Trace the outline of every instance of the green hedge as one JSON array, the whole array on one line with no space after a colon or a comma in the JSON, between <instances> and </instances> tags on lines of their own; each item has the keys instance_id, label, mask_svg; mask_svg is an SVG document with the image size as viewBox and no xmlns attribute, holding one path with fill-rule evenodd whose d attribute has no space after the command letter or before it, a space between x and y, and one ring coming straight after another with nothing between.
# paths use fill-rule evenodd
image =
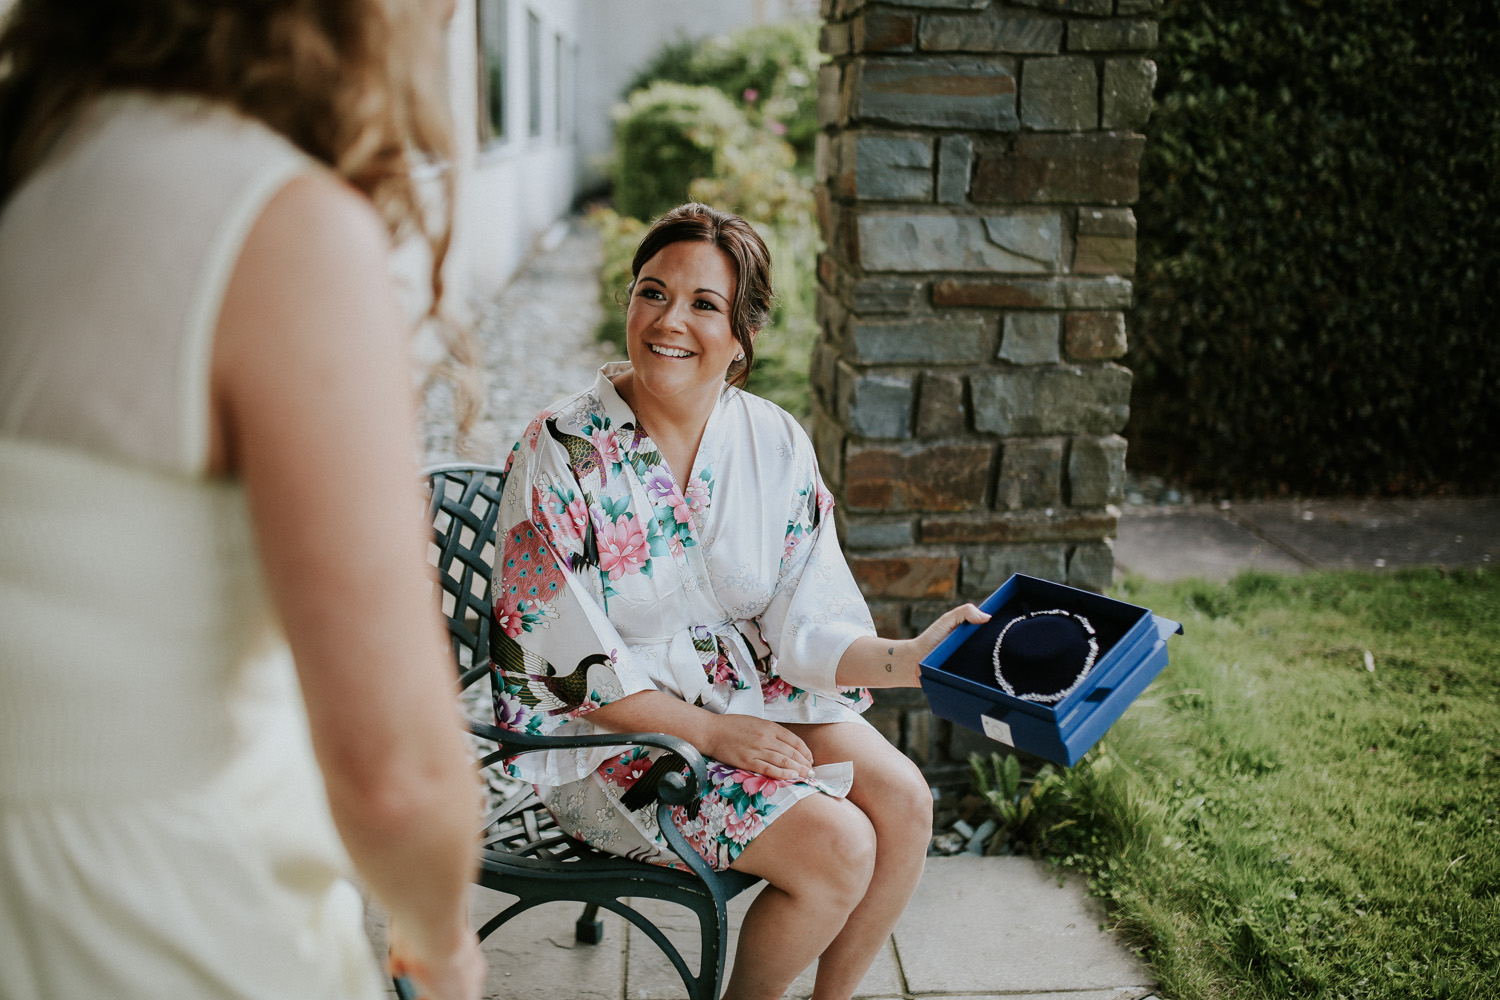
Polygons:
<instances>
[{"instance_id":1,"label":"green hedge","mask_svg":"<svg viewBox=\"0 0 1500 1000\"><path fill-rule=\"evenodd\" d=\"M1494 0L1318 2L1314 0L1248 0L1243 5L1167 0L1161 13L1158 102L1143 160L1137 295L1130 366L1137 372L1131 425L1132 463L1222 494L1489 490L1500 486L1495 438L1500 434L1500 59L1500 20Z\"/></svg>"}]
</instances>

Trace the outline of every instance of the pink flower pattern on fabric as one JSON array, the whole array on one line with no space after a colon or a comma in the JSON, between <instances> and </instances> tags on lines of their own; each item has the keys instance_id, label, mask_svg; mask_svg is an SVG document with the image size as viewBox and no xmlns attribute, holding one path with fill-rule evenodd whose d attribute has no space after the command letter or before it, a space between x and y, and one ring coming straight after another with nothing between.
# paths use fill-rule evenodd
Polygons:
<instances>
[{"instance_id":1,"label":"pink flower pattern on fabric","mask_svg":"<svg viewBox=\"0 0 1500 1000\"><path fill-rule=\"evenodd\" d=\"M633 515L625 514L611 524L603 515L596 517L596 533L599 552L600 567L612 581L639 571L649 558L649 551L646 533Z\"/></svg>"}]
</instances>

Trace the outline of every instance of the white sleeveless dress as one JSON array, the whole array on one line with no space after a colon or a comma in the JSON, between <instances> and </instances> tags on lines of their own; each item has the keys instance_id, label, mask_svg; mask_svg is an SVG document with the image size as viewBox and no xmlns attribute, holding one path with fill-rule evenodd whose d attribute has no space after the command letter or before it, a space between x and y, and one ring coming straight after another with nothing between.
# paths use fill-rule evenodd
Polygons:
<instances>
[{"instance_id":1,"label":"white sleeveless dress","mask_svg":"<svg viewBox=\"0 0 1500 1000\"><path fill-rule=\"evenodd\" d=\"M114 93L91 106L0 211L0 998L372 998L382 996L382 978L363 932L362 907L328 811L289 654L265 594L241 486L207 476L210 359L217 313L245 237L270 198L291 178L318 167L268 128L197 100Z\"/></svg>"}]
</instances>

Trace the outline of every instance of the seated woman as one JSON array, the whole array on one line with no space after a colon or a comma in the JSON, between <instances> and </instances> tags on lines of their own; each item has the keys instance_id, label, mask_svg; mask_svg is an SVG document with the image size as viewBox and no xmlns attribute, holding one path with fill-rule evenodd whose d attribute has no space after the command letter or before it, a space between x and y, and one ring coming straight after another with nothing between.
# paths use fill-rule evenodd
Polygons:
<instances>
[{"instance_id":1,"label":"seated woman","mask_svg":"<svg viewBox=\"0 0 1500 1000\"><path fill-rule=\"evenodd\" d=\"M789 413L741 389L772 302L769 252L752 228L738 217L689 203L658 219L634 254L627 318L628 362L605 365L594 384L538 416L514 451L499 514L502 549L496 581L496 709L501 724L519 731L547 733L658 731L681 737L710 758L709 783L695 809L676 808L675 822L710 866L750 872L768 881L745 918L726 998L776 998L817 958L816 998L849 997L892 930L920 878L930 834L932 798L919 769L859 716L871 703L868 687L917 686L919 660L959 622L986 619L972 604L949 611L915 640L880 639L840 550L811 443ZM615 754L604 748L589 755L566 751L520 758L517 775L533 782L563 830L603 850L667 865L675 860L657 831L653 797L627 794L654 763L641 749Z\"/></svg>"}]
</instances>

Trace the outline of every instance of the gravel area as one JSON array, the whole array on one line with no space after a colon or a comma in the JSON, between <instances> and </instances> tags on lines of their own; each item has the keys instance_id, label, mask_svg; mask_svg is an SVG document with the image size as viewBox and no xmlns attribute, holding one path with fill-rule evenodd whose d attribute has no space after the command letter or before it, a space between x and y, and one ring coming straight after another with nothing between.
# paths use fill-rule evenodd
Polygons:
<instances>
[{"instance_id":1,"label":"gravel area","mask_svg":"<svg viewBox=\"0 0 1500 1000\"><path fill-rule=\"evenodd\" d=\"M476 333L481 343L487 395L485 420L462 459L500 465L531 419L551 402L591 384L598 366L617 357L612 348L597 341L593 333L603 315L598 299L598 274L602 258L598 232L582 218L572 217L559 221L538 240L531 256L494 300L474 302ZM457 461L450 390L439 384L427 393L422 412L423 462Z\"/></svg>"}]
</instances>

